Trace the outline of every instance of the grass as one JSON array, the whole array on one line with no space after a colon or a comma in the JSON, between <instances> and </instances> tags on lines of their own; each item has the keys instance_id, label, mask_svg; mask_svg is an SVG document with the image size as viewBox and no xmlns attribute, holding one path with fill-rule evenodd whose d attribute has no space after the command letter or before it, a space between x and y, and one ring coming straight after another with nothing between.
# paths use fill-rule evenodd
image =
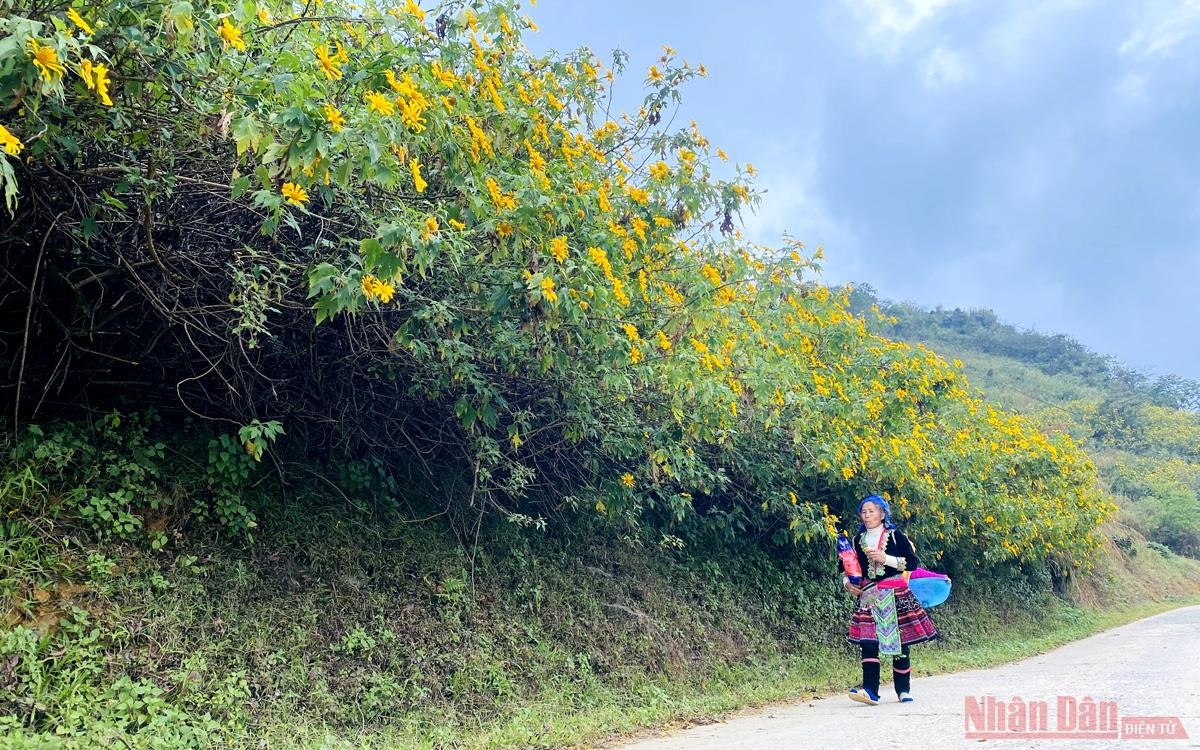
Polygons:
<instances>
[{"instance_id":1,"label":"grass","mask_svg":"<svg viewBox=\"0 0 1200 750\"><path fill-rule=\"evenodd\" d=\"M435 524L386 526L320 505L265 515L258 544L246 547L186 529L183 545L162 552L86 540L52 524L30 525L7 519L0 540L0 591L14 606L0 641L0 714L21 714L17 729L0 737L0 748L81 748L120 741L133 748L195 747L197 735L223 747L272 749L555 748L606 743L649 728L707 721L743 708L838 692L858 681L857 653L843 641L849 605L823 560L748 546L687 555L597 534L525 533L503 524L486 530L478 549L463 549L449 528ZM1094 573L1071 589L1076 607L1048 593L1048 579L1017 577L989 584L958 580L954 598L933 613L945 640L921 648L914 657L922 673L978 668L1026 656L1172 606L1200 601L1200 564L1135 542L1132 557L1113 546ZM13 640L19 632L45 635Z\"/></svg>"},{"instance_id":2,"label":"grass","mask_svg":"<svg viewBox=\"0 0 1200 750\"><path fill-rule=\"evenodd\" d=\"M733 667L704 679L647 679L618 690L602 687L590 692L583 706L579 696L556 690L506 710L505 715L469 728L443 728L435 733L394 731L373 732L341 738L331 744L327 730L308 728L297 735L290 730L286 737L268 735L268 746L282 748L342 747L369 748L433 747L494 748L552 748L585 745L612 745L648 729L667 729L714 721L737 711L831 694L857 681L857 658L846 648L789 657L774 663ZM1137 607L1097 612L1062 605L1041 622L1030 622L1000 630L988 642L965 647L925 646L917 655L922 673L931 674L987 667L1031 656L1098 632L1181 606L1200 603L1200 595L1184 599L1147 603Z\"/></svg>"}]
</instances>

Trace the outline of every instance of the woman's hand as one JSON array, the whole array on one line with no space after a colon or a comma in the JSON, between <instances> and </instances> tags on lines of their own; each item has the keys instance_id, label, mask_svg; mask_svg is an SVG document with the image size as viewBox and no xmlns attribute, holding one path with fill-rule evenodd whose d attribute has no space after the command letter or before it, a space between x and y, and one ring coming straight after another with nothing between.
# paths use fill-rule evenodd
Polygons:
<instances>
[{"instance_id":1,"label":"woman's hand","mask_svg":"<svg viewBox=\"0 0 1200 750\"><path fill-rule=\"evenodd\" d=\"M864 590L857 586L848 581L847 580L844 584L844 587L846 591L856 597L860 596Z\"/></svg>"},{"instance_id":2,"label":"woman's hand","mask_svg":"<svg viewBox=\"0 0 1200 750\"><path fill-rule=\"evenodd\" d=\"M867 556L873 563L882 564L886 563L886 555L884 551L879 549L870 549L865 551Z\"/></svg>"}]
</instances>

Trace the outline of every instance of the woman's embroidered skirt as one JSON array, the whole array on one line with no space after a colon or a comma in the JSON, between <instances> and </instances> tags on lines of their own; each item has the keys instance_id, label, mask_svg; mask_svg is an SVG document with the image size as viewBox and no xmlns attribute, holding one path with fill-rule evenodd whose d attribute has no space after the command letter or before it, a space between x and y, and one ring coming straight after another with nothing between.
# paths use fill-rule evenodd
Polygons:
<instances>
[{"instance_id":1,"label":"woman's embroidered skirt","mask_svg":"<svg viewBox=\"0 0 1200 750\"><path fill-rule=\"evenodd\" d=\"M895 603L901 643L906 645L924 642L938 637L938 633L932 621L913 593L907 588L895 589ZM853 613L847 638L851 643L861 643L865 641L877 641L876 626L868 603L869 596L861 596Z\"/></svg>"}]
</instances>

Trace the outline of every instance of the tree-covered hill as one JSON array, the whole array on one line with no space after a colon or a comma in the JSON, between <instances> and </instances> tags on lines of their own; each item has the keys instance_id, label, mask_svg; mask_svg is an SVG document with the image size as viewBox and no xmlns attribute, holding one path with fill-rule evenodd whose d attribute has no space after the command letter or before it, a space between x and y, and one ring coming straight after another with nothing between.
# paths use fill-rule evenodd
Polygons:
<instances>
[{"instance_id":1,"label":"tree-covered hill","mask_svg":"<svg viewBox=\"0 0 1200 750\"><path fill-rule=\"evenodd\" d=\"M882 301L865 285L851 295L860 312L876 307L883 317L869 317L880 333L931 347L943 355L960 359L970 380L991 400L1026 415L1047 430L1069 432L1097 463L1100 479L1122 507L1120 520L1150 540L1185 555L1200 557L1200 387L1200 383L1173 375L1149 377L1089 349L1063 334L1048 335L1020 329L1000 321L991 310L923 309L913 304Z\"/></svg>"},{"instance_id":2,"label":"tree-covered hill","mask_svg":"<svg viewBox=\"0 0 1200 750\"><path fill-rule=\"evenodd\" d=\"M1093 351L1064 334L1045 334L1004 323L991 309L925 308L912 303L879 300L871 286L856 285L851 295L852 308L860 314L868 312L874 304L891 320L877 330L905 341L925 343L949 351L964 350L1002 357L1019 362L1050 376L1067 375L1071 380L1116 393L1129 392L1144 400L1157 405L1182 410L1200 410L1200 382L1172 374L1149 376L1120 363L1116 358Z\"/></svg>"}]
</instances>

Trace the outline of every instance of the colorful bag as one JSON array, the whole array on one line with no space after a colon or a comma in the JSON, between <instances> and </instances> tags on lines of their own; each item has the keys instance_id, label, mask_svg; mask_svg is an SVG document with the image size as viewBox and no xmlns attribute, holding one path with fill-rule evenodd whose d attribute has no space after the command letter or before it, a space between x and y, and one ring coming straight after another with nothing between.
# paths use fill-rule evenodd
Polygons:
<instances>
[{"instance_id":1,"label":"colorful bag","mask_svg":"<svg viewBox=\"0 0 1200 750\"><path fill-rule=\"evenodd\" d=\"M938 605L946 601L951 591L952 585L951 579L944 574L920 568L903 573L903 578L899 577L886 579L877 585L881 588L890 589L908 587L917 599L923 608L930 608Z\"/></svg>"}]
</instances>

